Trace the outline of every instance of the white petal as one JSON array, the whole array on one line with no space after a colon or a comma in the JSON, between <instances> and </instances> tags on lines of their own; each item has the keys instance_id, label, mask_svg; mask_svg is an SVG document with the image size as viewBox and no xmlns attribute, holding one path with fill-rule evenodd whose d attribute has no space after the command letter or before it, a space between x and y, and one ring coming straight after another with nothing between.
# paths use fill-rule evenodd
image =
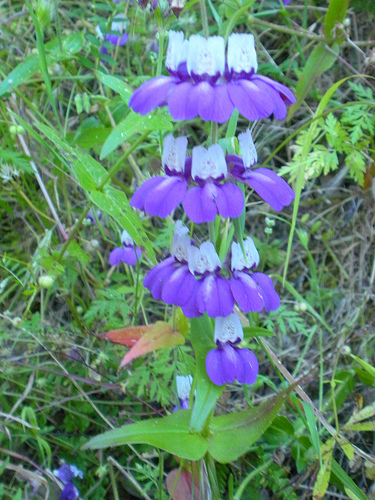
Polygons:
<instances>
[{"instance_id":1,"label":"white petal","mask_svg":"<svg viewBox=\"0 0 375 500\"><path fill-rule=\"evenodd\" d=\"M169 169L180 173L184 173L185 165L185 159L187 146L188 142L186 137L179 137L175 140L171 134L165 138L163 146L163 150L162 161L163 167L168 166Z\"/></svg>"},{"instance_id":2,"label":"white petal","mask_svg":"<svg viewBox=\"0 0 375 500\"><path fill-rule=\"evenodd\" d=\"M245 168L249 168L253 166L258 160L257 152L253 141L251 133L249 129L244 133L239 134L238 139Z\"/></svg>"},{"instance_id":3,"label":"white petal","mask_svg":"<svg viewBox=\"0 0 375 500\"><path fill-rule=\"evenodd\" d=\"M184 33L180 31L181 32L169 31L169 41L166 58L166 68L173 71L177 71L179 64L187 59L188 41L184 39Z\"/></svg>"},{"instance_id":4,"label":"white petal","mask_svg":"<svg viewBox=\"0 0 375 500\"><path fill-rule=\"evenodd\" d=\"M191 246L188 250L188 263L190 272L195 273L203 274L206 272L214 272L216 269L221 268L221 265L219 257L215 249L213 244L210 242L204 242L199 249L195 247Z\"/></svg>"},{"instance_id":5,"label":"white petal","mask_svg":"<svg viewBox=\"0 0 375 500\"><path fill-rule=\"evenodd\" d=\"M238 339L243 340L244 336L243 331L239 317L235 312L226 317L217 317L215 323L215 336L214 338L215 342L218 340L223 343L228 342L234 342Z\"/></svg>"},{"instance_id":6,"label":"white petal","mask_svg":"<svg viewBox=\"0 0 375 500\"><path fill-rule=\"evenodd\" d=\"M130 236L126 230L123 230L121 236L121 241L124 246L129 246L134 244L133 240Z\"/></svg>"},{"instance_id":7,"label":"white petal","mask_svg":"<svg viewBox=\"0 0 375 500\"><path fill-rule=\"evenodd\" d=\"M204 180L211 178L215 179L223 175L226 176L227 172L227 166L224 153L220 145L216 144L211 146L210 146L208 150L201 146L197 146L193 148L192 157L192 176L194 180L197 176L198 177Z\"/></svg>"},{"instance_id":8,"label":"white petal","mask_svg":"<svg viewBox=\"0 0 375 500\"><path fill-rule=\"evenodd\" d=\"M188 400L190 395L192 385L193 381L193 377L190 375L186 376L182 376L178 375L176 377L177 393L180 400Z\"/></svg>"},{"instance_id":9,"label":"white petal","mask_svg":"<svg viewBox=\"0 0 375 500\"><path fill-rule=\"evenodd\" d=\"M126 23L123 19L123 21L113 21L111 25L111 31L117 32L122 34L126 29Z\"/></svg>"},{"instance_id":10,"label":"white petal","mask_svg":"<svg viewBox=\"0 0 375 500\"><path fill-rule=\"evenodd\" d=\"M252 239L249 236L244 242L244 246L246 257L246 259L244 255L240 244L233 242L232 245L232 250L231 267L232 271L235 270L240 271L244 269L250 269L254 266L257 266L259 263L259 254Z\"/></svg>"},{"instance_id":11,"label":"white petal","mask_svg":"<svg viewBox=\"0 0 375 500\"><path fill-rule=\"evenodd\" d=\"M190 75L193 73L197 75L202 75L206 74L210 76L214 76L218 73L223 74L225 67L225 45L224 38L219 36L210 37L207 39L199 35L192 35L189 39L187 62L187 68Z\"/></svg>"},{"instance_id":12,"label":"white petal","mask_svg":"<svg viewBox=\"0 0 375 500\"><path fill-rule=\"evenodd\" d=\"M99 25L98 24L95 28L95 30L100 40L103 40L104 38L104 36L101 30Z\"/></svg>"},{"instance_id":13,"label":"white petal","mask_svg":"<svg viewBox=\"0 0 375 500\"><path fill-rule=\"evenodd\" d=\"M184 226L181 220L177 220L175 226L174 235L172 247L172 255L175 259L179 261L183 261L188 262L188 250L191 245L191 240L188 235L189 231L187 227Z\"/></svg>"},{"instance_id":14,"label":"white petal","mask_svg":"<svg viewBox=\"0 0 375 500\"><path fill-rule=\"evenodd\" d=\"M244 72L246 73L257 72L258 67L254 36L250 34L231 34L228 39L228 51L227 58L229 70L238 73Z\"/></svg>"}]
</instances>

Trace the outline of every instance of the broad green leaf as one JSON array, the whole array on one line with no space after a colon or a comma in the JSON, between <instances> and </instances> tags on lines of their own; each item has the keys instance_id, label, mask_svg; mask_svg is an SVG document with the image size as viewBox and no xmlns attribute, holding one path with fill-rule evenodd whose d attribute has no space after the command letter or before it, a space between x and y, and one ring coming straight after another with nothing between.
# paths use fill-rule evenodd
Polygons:
<instances>
[{"instance_id":1,"label":"broad green leaf","mask_svg":"<svg viewBox=\"0 0 375 500\"><path fill-rule=\"evenodd\" d=\"M333 32L334 28L340 23L342 23L345 17L349 2L349 0L331 0L329 4L328 10L325 17L324 28L324 33L327 38L331 39L336 38Z\"/></svg>"},{"instance_id":2,"label":"broad green leaf","mask_svg":"<svg viewBox=\"0 0 375 500\"><path fill-rule=\"evenodd\" d=\"M325 444L321 446L321 450L319 454L323 457L323 463L320 464L320 468L318 473L317 478L314 484L313 493L313 500L322 500L325 496L328 487L331 474L332 455L333 451L334 443L334 439L330 438Z\"/></svg>"},{"instance_id":3,"label":"broad green leaf","mask_svg":"<svg viewBox=\"0 0 375 500\"><path fill-rule=\"evenodd\" d=\"M321 452L321 442L317 431L316 424L316 418L312 406L308 403L302 402L304 409L307 423L312 443L313 444L318 456L320 464L320 467L322 470L323 466Z\"/></svg>"},{"instance_id":4,"label":"broad green leaf","mask_svg":"<svg viewBox=\"0 0 375 500\"><path fill-rule=\"evenodd\" d=\"M149 352L169 347L173 347L177 345L182 345L185 343L185 339L183 335L177 332L174 332L171 326L167 323L162 321L158 321L146 332L141 337L122 359L119 368L122 368L136 358Z\"/></svg>"},{"instance_id":5,"label":"broad green leaf","mask_svg":"<svg viewBox=\"0 0 375 500\"><path fill-rule=\"evenodd\" d=\"M339 46L336 42L331 48L332 52L327 49L324 45L319 45L313 49L307 61L296 87L296 103L291 106L289 110L288 117L290 119L299 107L306 96L308 91L315 80L318 77L331 68L337 58L339 51Z\"/></svg>"},{"instance_id":6,"label":"broad green leaf","mask_svg":"<svg viewBox=\"0 0 375 500\"><path fill-rule=\"evenodd\" d=\"M104 159L121 144L126 141L135 134L142 134L148 131L172 131L173 129L171 118L166 114L165 110L158 110L158 114L154 115L149 114L145 116L130 111L126 118L117 125L107 139L102 148L100 158Z\"/></svg>"},{"instance_id":7,"label":"broad green leaf","mask_svg":"<svg viewBox=\"0 0 375 500\"><path fill-rule=\"evenodd\" d=\"M83 189L89 190L93 190L100 186L106 177L107 176L107 172L105 168L88 154L76 148L74 148L61 139L57 133L52 128L40 123L35 123L36 127L43 132L45 136L57 146L75 174L79 183Z\"/></svg>"},{"instance_id":8,"label":"broad green leaf","mask_svg":"<svg viewBox=\"0 0 375 500\"><path fill-rule=\"evenodd\" d=\"M217 462L224 463L228 463L235 460L247 452L252 444L257 441L271 424L277 415L287 396L294 386L291 386L257 407L238 413L233 413L225 415L221 415L213 418L210 429L210 435L208 438L208 451Z\"/></svg>"},{"instance_id":9,"label":"broad green leaf","mask_svg":"<svg viewBox=\"0 0 375 500\"><path fill-rule=\"evenodd\" d=\"M84 40L83 33L75 33L62 38L62 43L63 49L61 52L57 38L43 46L45 47L47 64L50 65L60 61L71 59L72 55L78 52L83 45ZM33 54L29 56L14 69L9 75L5 77L0 86L0 97L6 93L9 92L28 80L30 78L37 72L41 70L39 54L38 56Z\"/></svg>"},{"instance_id":10,"label":"broad green leaf","mask_svg":"<svg viewBox=\"0 0 375 500\"><path fill-rule=\"evenodd\" d=\"M128 84L124 82L122 78L104 73L100 71L96 71L95 73L98 79L106 86L118 93L122 98L127 105L133 91L133 90Z\"/></svg>"},{"instance_id":11,"label":"broad green leaf","mask_svg":"<svg viewBox=\"0 0 375 500\"><path fill-rule=\"evenodd\" d=\"M138 246L145 248L151 260L155 263L156 261L154 251L151 242L147 237L139 218L129 205L129 201L124 193L110 186L105 186L103 191L92 191L89 195L92 202L103 212L105 212L115 219L121 228L126 230Z\"/></svg>"},{"instance_id":12,"label":"broad green leaf","mask_svg":"<svg viewBox=\"0 0 375 500\"><path fill-rule=\"evenodd\" d=\"M347 489L352 493L358 497L358 500L368 500L366 496L358 487L354 482L336 461L335 459L332 459L331 471L336 477L343 485L345 489Z\"/></svg>"},{"instance_id":13,"label":"broad green leaf","mask_svg":"<svg viewBox=\"0 0 375 500\"><path fill-rule=\"evenodd\" d=\"M205 426L207 420L214 409L217 401L225 387L214 385L209 378L206 371L206 358L209 351L215 348L213 327L210 318L205 314L199 318L193 318L191 321L191 341L195 352L196 362L196 370L195 374L196 382L196 395L191 417L190 430L196 432L201 432Z\"/></svg>"},{"instance_id":14,"label":"broad green leaf","mask_svg":"<svg viewBox=\"0 0 375 500\"><path fill-rule=\"evenodd\" d=\"M189 432L189 423L191 416L191 410L180 410L170 415L163 418L145 420L133 424L129 424L118 429L112 430L100 435L96 436L83 446L83 449L101 449L114 446L120 446L130 444L147 444L161 449L185 459L194 461L199 460L207 453L207 443L204 438L197 434Z\"/></svg>"}]
</instances>

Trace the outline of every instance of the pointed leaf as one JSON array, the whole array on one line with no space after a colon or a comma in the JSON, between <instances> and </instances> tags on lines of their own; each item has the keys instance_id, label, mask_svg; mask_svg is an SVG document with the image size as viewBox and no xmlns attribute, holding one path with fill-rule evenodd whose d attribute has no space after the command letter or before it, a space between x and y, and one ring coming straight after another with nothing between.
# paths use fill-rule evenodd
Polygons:
<instances>
[{"instance_id":1,"label":"pointed leaf","mask_svg":"<svg viewBox=\"0 0 375 500\"><path fill-rule=\"evenodd\" d=\"M334 443L334 439L330 438L325 444L321 446L321 454L323 461L321 465L318 473L317 478L314 484L313 493L313 500L322 500L325 496L328 487L331 474L332 455L333 451Z\"/></svg>"},{"instance_id":2,"label":"pointed leaf","mask_svg":"<svg viewBox=\"0 0 375 500\"><path fill-rule=\"evenodd\" d=\"M365 495L348 475L337 462L335 459L332 459L331 470L336 477L343 485L346 491L348 489L349 491L358 497L358 500L368 500L366 495Z\"/></svg>"},{"instance_id":3,"label":"pointed leaf","mask_svg":"<svg viewBox=\"0 0 375 500\"><path fill-rule=\"evenodd\" d=\"M277 415L287 396L293 388L293 385L257 407L241 412L218 416L213 418L210 429L210 435L208 439L208 451L216 461L223 463L227 463L235 460L247 452L252 444L256 442L270 425Z\"/></svg>"},{"instance_id":4,"label":"pointed leaf","mask_svg":"<svg viewBox=\"0 0 375 500\"><path fill-rule=\"evenodd\" d=\"M212 324L210 319L206 314L199 318L193 318L191 321L191 341L195 352L196 360L196 395L191 417L190 427L191 431L200 432L204 427L207 419L214 410L217 400L220 396L225 386L216 386L209 378L206 371L206 358L209 351L216 347L214 340L214 334Z\"/></svg>"},{"instance_id":5,"label":"pointed leaf","mask_svg":"<svg viewBox=\"0 0 375 500\"><path fill-rule=\"evenodd\" d=\"M150 115L143 116L137 113L130 111L126 118L119 123L114 129L103 145L101 152L100 159L104 159L121 144L126 141L135 134L142 134L148 131L153 131L157 130L166 131L172 131L173 129L171 118L167 116L164 110L160 110L157 115Z\"/></svg>"},{"instance_id":6,"label":"pointed leaf","mask_svg":"<svg viewBox=\"0 0 375 500\"><path fill-rule=\"evenodd\" d=\"M129 347L133 347L136 342L140 339L142 335L148 331L153 328L153 325L146 326L128 327L109 331L103 334L98 335L98 338Z\"/></svg>"},{"instance_id":7,"label":"pointed leaf","mask_svg":"<svg viewBox=\"0 0 375 500\"><path fill-rule=\"evenodd\" d=\"M173 500L190 500L194 497L194 500L204 500L200 493L199 483L196 477L193 483L192 475L190 471L182 470L180 473L179 469L174 469L168 473L166 480L167 489L169 494Z\"/></svg>"},{"instance_id":8,"label":"pointed leaf","mask_svg":"<svg viewBox=\"0 0 375 500\"><path fill-rule=\"evenodd\" d=\"M189 432L189 423L191 416L191 410L180 410L170 415L162 418L146 420L124 426L118 429L112 430L100 435L96 436L83 446L83 449L101 449L114 446L120 446L128 444L147 444L166 451L188 460L200 460L207 453L207 443L204 438L197 434Z\"/></svg>"},{"instance_id":9,"label":"pointed leaf","mask_svg":"<svg viewBox=\"0 0 375 500\"><path fill-rule=\"evenodd\" d=\"M325 17L324 26L324 32L326 37L331 39L335 37L333 31L336 26L340 23L342 23L345 17L349 2L349 0L331 0L329 4L328 10Z\"/></svg>"},{"instance_id":10,"label":"pointed leaf","mask_svg":"<svg viewBox=\"0 0 375 500\"><path fill-rule=\"evenodd\" d=\"M174 332L171 326L165 322L159 321L154 324L150 330L146 331L124 357L121 362L120 367L121 368L136 358L149 352L164 348L185 344L185 340L184 336L177 332Z\"/></svg>"},{"instance_id":11,"label":"pointed leaf","mask_svg":"<svg viewBox=\"0 0 375 500\"><path fill-rule=\"evenodd\" d=\"M98 70L95 73L98 79L106 86L110 88L119 94L125 102L127 104L133 92L133 89L120 77L115 76L103 73L103 72Z\"/></svg>"}]
</instances>

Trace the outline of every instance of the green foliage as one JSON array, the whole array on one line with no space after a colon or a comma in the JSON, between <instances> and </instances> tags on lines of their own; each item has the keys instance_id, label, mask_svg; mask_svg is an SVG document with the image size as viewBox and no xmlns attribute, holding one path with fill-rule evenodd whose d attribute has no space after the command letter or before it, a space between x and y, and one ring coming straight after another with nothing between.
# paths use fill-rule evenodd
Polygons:
<instances>
[{"instance_id":1,"label":"green foliage","mask_svg":"<svg viewBox=\"0 0 375 500\"><path fill-rule=\"evenodd\" d=\"M89 308L84 315L85 324L90 328L100 325L106 330L123 327L127 323L128 319L129 307L127 303L124 299L124 294L120 291L113 288L100 290L96 299L92 301Z\"/></svg>"}]
</instances>

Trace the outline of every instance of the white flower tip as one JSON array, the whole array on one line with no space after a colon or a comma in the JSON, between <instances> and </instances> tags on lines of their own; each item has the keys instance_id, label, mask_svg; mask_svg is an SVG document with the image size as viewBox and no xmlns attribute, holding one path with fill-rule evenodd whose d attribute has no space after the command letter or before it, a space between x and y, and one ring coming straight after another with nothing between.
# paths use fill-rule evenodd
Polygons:
<instances>
[{"instance_id":1,"label":"white flower tip","mask_svg":"<svg viewBox=\"0 0 375 500\"><path fill-rule=\"evenodd\" d=\"M199 35L191 35L189 39L187 58L187 67L189 75L190 74L215 76L218 72L221 76L225 69L225 45L224 38L220 36L214 36L207 39Z\"/></svg>"},{"instance_id":2,"label":"white flower tip","mask_svg":"<svg viewBox=\"0 0 375 500\"><path fill-rule=\"evenodd\" d=\"M255 48L255 40L252 34L235 34L230 35L228 39L228 51L227 58L229 70L238 73L244 72L249 74L253 72L256 73L258 68L257 58Z\"/></svg>"},{"instance_id":3,"label":"white flower tip","mask_svg":"<svg viewBox=\"0 0 375 500\"><path fill-rule=\"evenodd\" d=\"M251 237L248 237L244 242L245 256L240 244L233 242L231 247L232 251L231 266L232 271L234 270L241 271L244 269L250 269L258 265L260 259L259 254Z\"/></svg>"},{"instance_id":4,"label":"white flower tip","mask_svg":"<svg viewBox=\"0 0 375 500\"><path fill-rule=\"evenodd\" d=\"M172 71L177 71L178 67L181 62L186 61L187 55L188 41L184 39L184 33L181 31L178 32L174 31L169 31L169 41L166 58L166 68Z\"/></svg>"},{"instance_id":5,"label":"white flower tip","mask_svg":"<svg viewBox=\"0 0 375 500\"><path fill-rule=\"evenodd\" d=\"M218 143L214 145L210 146L208 150L201 146L197 146L193 148L192 159L192 176L194 180L197 177L203 180L210 178L215 179L227 175L227 165L225 159L224 151Z\"/></svg>"},{"instance_id":6,"label":"white flower tip","mask_svg":"<svg viewBox=\"0 0 375 500\"><path fill-rule=\"evenodd\" d=\"M175 259L179 261L183 261L188 262L188 252L191 245L191 240L188 234L189 231L187 227L184 226L181 220L176 221L173 241L172 250L172 255Z\"/></svg>"},{"instance_id":7,"label":"white flower tip","mask_svg":"<svg viewBox=\"0 0 375 500\"><path fill-rule=\"evenodd\" d=\"M185 376L177 375L176 377L177 393L180 400L188 400L190 395L192 385L193 381L193 377L191 375Z\"/></svg>"},{"instance_id":8,"label":"white flower tip","mask_svg":"<svg viewBox=\"0 0 375 500\"><path fill-rule=\"evenodd\" d=\"M239 134L238 139L245 168L249 168L253 166L258 160L257 152L253 141L251 133L249 129L247 129L246 132Z\"/></svg>"},{"instance_id":9,"label":"white flower tip","mask_svg":"<svg viewBox=\"0 0 375 500\"><path fill-rule=\"evenodd\" d=\"M190 272L194 273L203 274L206 272L213 272L221 267L220 259L215 249L214 245L210 242L204 242L199 249L195 247L190 247L188 250L188 263Z\"/></svg>"},{"instance_id":10,"label":"white flower tip","mask_svg":"<svg viewBox=\"0 0 375 500\"><path fill-rule=\"evenodd\" d=\"M183 136L176 139L174 139L172 133L165 138L163 146L162 164L165 169L166 165L170 170L172 170L176 172L183 173L185 168L186 151L188 142L186 137Z\"/></svg>"},{"instance_id":11,"label":"white flower tip","mask_svg":"<svg viewBox=\"0 0 375 500\"><path fill-rule=\"evenodd\" d=\"M134 245L133 239L130 236L128 232L124 229L122 232L121 237L121 241L124 246L130 246Z\"/></svg>"},{"instance_id":12,"label":"white flower tip","mask_svg":"<svg viewBox=\"0 0 375 500\"><path fill-rule=\"evenodd\" d=\"M101 30L99 25L98 24L95 28L95 30L100 40L104 40L104 36Z\"/></svg>"},{"instance_id":13,"label":"white flower tip","mask_svg":"<svg viewBox=\"0 0 375 500\"><path fill-rule=\"evenodd\" d=\"M215 323L215 342L219 340L222 343L231 342L233 343L244 338L242 326L239 317L235 312L226 317L217 317Z\"/></svg>"}]
</instances>

